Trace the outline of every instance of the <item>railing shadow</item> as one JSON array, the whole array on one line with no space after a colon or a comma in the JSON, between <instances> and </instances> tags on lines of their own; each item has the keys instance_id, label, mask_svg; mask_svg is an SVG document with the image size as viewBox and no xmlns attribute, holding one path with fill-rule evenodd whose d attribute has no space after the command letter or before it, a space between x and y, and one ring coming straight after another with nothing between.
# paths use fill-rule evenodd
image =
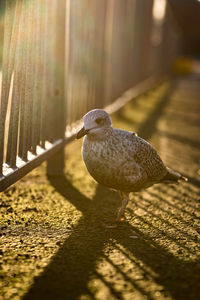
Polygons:
<instances>
[{"instance_id":1,"label":"railing shadow","mask_svg":"<svg viewBox=\"0 0 200 300\"><path fill-rule=\"evenodd\" d=\"M108 192L106 188L98 185L95 196L92 201L76 190L66 178L60 179L52 179L50 182L57 190L61 194L81 211L83 215L74 231L64 243L45 270L42 275L35 279L34 284L23 299L77 299L84 294L88 294L93 297L88 287L88 283L92 276L97 275L96 264L100 258L105 257L104 250L110 240L114 240L134 255L134 257L141 261L152 269L158 275L154 279L156 283L160 285L175 299L195 299L199 289L198 285L194 288L193 282L194 274L198 274L200 270L199 261L192 262L180 260L158 244L150 237L128 223L124 223L116 229L110 230L102 227L102 222L105 215L105 211L102 212L101 207L106 207L107 215L112 215L114 206L117 208L118 202L110 207L107 205L108 197L113 201L114 195L113 191ZM141 287L137 282L132 279L117 265L108 258L106 259L115 268L117 273L121 274L126 282L131 284L137 290L149 299L154 299L151 294ZM99 279L107 285L111 294L118 299L123 299L121 293L98 272ZM133 243L130 237L135 232L139 238ZM129 262L133 262L131 258ZM105 198L102 196L106 194ZM193 288L191 291L191 284Z\"/></svg>"},{"instance_id":2,"label":"railing shadow","mask_svg":"<svg viewBox=\"0 0 200 300\"><path fill-rule=\"evenodd\" d=\"M91 272L95 271L95 266L98 259L103 255L103 251L106 243L112 235L111 231L103 229L102 224L103 219L106 213L104 209L102 210L102 206L107 207L107 198L103 197L104 193L113 200L113 191L108 192L104 187L98 186L96 193L92 201L86 197L73 187L71 183L64 177L61 179L51 179L50 182L56 189L56 190L75 206L79 210L83 213L83 217L79 219L79 224L77 225L75 230L65 242L44 272L39 278L37 278L34 285L23 299L41 299L47 297L47 299L78 299L78 296L83 293L89 293L87 286ZM108 212L113 215L113 210ZM116 195L117 200L119 200L117 194ZM81 276L79 275L81 270Z\"/></svg>"},{"instance_id":3,"label":"railing shadow","mask_svg":"<svg viewBox=\"0 0 200 300\"><path fill-rule=\"evenodd\" d=\"M197 299L199 292L200 261L191 259L183 260L172 254L165 243L160 243L149 235L140 230L138 226L132 226L127 222L122 224L116 229L105 229L102 225L104 218L109 218L113 216L119 204L119 198L116 192L110 191L102 186L98 185L93 199L91 200L78 191L66 177L57 179L49 178L51 185L65 198L83 213L77 225L72 233L65 241L44 271L40 276L35 279L34 283L28 292L23 298L24 300L41 299L79 299L83 295L89 295L90 299L96 299L88 286L89 281L93 278L98 278L109 290L114 299L124 299L121 291L115 287L113 283L105 278L97 269L98 260L103 259L114 268L115 272L121 276L129 284L137 291L145 297L151 300L155 299L151 291L142 286L138 281L133 279L121 266L117 264L104 254L104 250L109 243L113 243L115 248L139 269L143 271L144 275L148 280L151 276L148 270L150 268L155 275L153 279L155 283L163 287L163 293L173 299L180 300ZM146 123L142 125L138 134L145 138L150 138L156 128L156 123L159 119L164 108L167 104L174 86L167 93L159 105L148 119ZM163 238L181 247L179 241L174 238L170 241L170 237L162 231ZM137 239L129 239L133 232L137 235ZM193 240L193 236L188 233L190 240ZM141 222L146 223L145 219L140 218ZM161 203L165 197L160 196ZM142 266L137 263L138 260L142 262ZM152 230L158 230L152 226ZM191 245L191 253L194 252ZM190 248L186 250L190 253ZM150 222L147 226L151 226Z\"/></svg>"}]
</instances>

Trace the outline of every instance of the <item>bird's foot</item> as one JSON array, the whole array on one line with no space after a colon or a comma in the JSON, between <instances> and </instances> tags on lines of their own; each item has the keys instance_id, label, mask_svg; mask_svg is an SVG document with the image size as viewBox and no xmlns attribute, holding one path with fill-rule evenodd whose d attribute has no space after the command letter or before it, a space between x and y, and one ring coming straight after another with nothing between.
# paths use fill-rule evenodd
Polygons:
<instances>
[{"instance_id":1,"label":"bird's foot","mask_svg":"<svg viewBox=\"0 0 200 300\"><path fill-rule=\"evenodd\" d=\"M126 220L125 216L120 217L118 220L118 217L116 221L118 222L122 222L126 221Z\"/></svg>"},{"instance_id":2,"label":"bird's foot","mask_svg":"<svg viewBox=\"0 0 200 300\"><path fill-rule=\"evenodd\" d=\"M122 222L126 221L126 218L124 214L120 215L122 214L118 214L117 219L116 217L116 222L119 222L117 223Z\"/></svg>"},{"instance_id":3,"label":"bird's foot","mask_svg":"<svg viewBox=\"0 0 200 300\"><path fill-rule=\"evenodd\" d=\"M105 224L103 224L103 227L110 229L117 228L121 223L126 221L125 215L124 215L120 217L118 217L113 221L109 223Z\"/></svg>"},{"instance_id":4,"label":"bird's foot","mask_svg":"<svg viewBox=\"0 0 200 300\"><path fill-rule=\"evenodd\" d=\"M112 229L117 228L118 224L117 223L113 224L115 223L111 224L104 224L104 227L107 229Z\"/></svg>"},{"instance_id":5,"label":"bird's foot","mask_svg":"<svg viewBox=\"0 0 200 300\"><path fill-rule=\"evenodd\" d=\"M119 223L115 220L111 221L112 220L108 220L108 222L103 223L103 227L109 229L117 228L118 224Z\"/></svg>"}]
</instances>

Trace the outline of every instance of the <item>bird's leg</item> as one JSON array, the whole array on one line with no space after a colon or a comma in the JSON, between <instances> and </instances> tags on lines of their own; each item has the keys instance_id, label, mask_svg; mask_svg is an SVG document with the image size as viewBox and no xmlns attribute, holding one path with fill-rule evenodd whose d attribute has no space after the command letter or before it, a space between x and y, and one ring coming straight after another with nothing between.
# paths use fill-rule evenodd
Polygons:
<instances>
[{"instance_id":1,"label":"bird's leg","mask_svg":"<svg viewBox=\"0 0 200 300\"><path fill-rule=\"evenodd\" d=\"M116 221L123 221L125 218L124 214L126 206L128 203L129 197L129 193L124 193L126 192L119 191L122 203L121 202L121 206L118 212L117 218Z\"/></svg>"},{"instance_id":2,"label":"bird's leg","mask_svg":"<svg viewBox=\"0 0 200 300\"><path fill-rule=\"evenodd\" d=\"M117 217L114 223L109 225L104 225L105 228L117 228L117 223L124 220L125 219L124 212L129 199L129 193L124 193L126 192L119 191L121 200L121 206L118 212Z\"/></svg>"}]
</instances>

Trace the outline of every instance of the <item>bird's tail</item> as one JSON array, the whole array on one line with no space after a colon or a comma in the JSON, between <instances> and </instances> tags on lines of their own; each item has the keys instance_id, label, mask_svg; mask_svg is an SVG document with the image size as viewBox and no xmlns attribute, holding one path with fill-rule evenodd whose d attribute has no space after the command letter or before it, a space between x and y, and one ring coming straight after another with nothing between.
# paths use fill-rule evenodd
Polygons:
<instances>
[{"instance_id":1,"label":"bird's tail","mask_svg":"<svg viewBox=\"0 0 200 300\"><path fill-rule=\"evenodd\" d=\"M169 168L167 168L167 174L163 177L161 181L167 183L171 183L181 181L188 181L188 178L185 177L179 173Z\"/></svg>"}]
</instances>

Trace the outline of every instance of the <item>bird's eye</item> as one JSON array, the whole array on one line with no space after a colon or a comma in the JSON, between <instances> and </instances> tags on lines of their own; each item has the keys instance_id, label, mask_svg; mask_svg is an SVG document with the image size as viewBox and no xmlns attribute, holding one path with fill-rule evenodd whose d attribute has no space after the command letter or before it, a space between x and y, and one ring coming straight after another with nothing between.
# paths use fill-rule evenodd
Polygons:
<instances>
[{"instance_id":1,"label":"bird's eye","mask_svg":"<svg viewBox=\"0 0 200 300\"><path fill-rule=\"evenodd\" d=\"M98 118L94 121L98 124L99 124L104 120L102 118Z\"/></svg>"}]
</instances>

